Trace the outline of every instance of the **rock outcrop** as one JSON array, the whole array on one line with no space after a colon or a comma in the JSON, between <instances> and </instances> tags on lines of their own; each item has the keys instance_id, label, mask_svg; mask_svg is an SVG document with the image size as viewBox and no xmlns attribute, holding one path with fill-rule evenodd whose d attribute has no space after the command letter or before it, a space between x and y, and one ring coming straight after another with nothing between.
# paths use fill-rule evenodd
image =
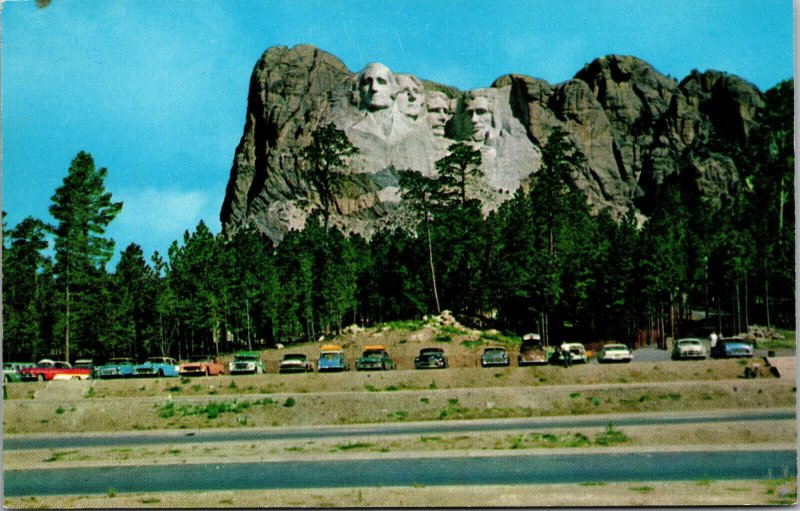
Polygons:
<instances>
[{"instance_id":1,"label":"rock outcrop","mask_svg":"<svg viewBox=\"0 0 800 511\"><path fill-rule=\"evenodd\" d=\"M759 90L738 77L714 71L692 74L678 83L636 57L613 55L598 59L581 69L572 80L556 85L516 73L500 77L488 88L464 91L394 72L381 64L370 64L358 73L351 73L336 57L311 46L274 47L265 52L252 73L244 133L236 151L221 216L224 231L231 232L243 224L253 224L277 243L289 229L300 229L320 201L305 178L305 164L299 156L317 127L331 122L344 132L360 152L348 161L343 188L338 191L330 222L343 230L368 236L382 225L398 223L403 219L397 171L413 170L433 177L435 164L465 125L470 144L481 150L483 177L470 184L469 195L482 200L485 212L495 208L526 183L541 166L541 149L554 129L562 128L586 161L573 175L574 184L584 192L593 210L610 209L617 217L632 208L647 213L648 200L668 179L690 177L700 192L713 199L726 195L739 179L734 161L718 148L746 142L762 100Z\"/></svg>"}]
</instances>

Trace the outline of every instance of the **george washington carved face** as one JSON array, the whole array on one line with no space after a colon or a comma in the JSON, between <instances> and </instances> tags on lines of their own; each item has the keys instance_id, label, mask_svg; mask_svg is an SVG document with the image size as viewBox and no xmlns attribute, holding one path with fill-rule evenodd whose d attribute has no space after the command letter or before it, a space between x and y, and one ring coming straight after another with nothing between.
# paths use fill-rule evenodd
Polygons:
<instances>
[{"instance_id":1,"label":"george washington carved face","mask_svg":"<svg viewBox=\"0 0 800 511\"><path fill-rule=\"evenodd\" d=\"M388 108L393 105L398 89L397 81L395 76L385 65L378 63L371 63L366 66L358 76L357 85L360 108L374 111Z\"/></svg>"}]
</instances>

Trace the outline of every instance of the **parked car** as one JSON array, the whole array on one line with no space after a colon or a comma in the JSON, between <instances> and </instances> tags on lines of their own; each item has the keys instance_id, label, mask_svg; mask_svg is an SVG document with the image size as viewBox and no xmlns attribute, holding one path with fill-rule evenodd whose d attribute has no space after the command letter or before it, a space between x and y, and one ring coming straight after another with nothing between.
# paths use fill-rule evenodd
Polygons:
<instances>
[{"instance_id":1,"label":"parked car","mask_svg":"<svg viewBox=\"0 0 800 511\"><path fill-rule=\"evenodd\" d=\"M265 371L264 365L259 352L246 351L236 353L236 354L232 362L229 363L229 370L230 374L263 374Z\"/></svg>"},{"instance_id":2,"label":"parked car","mask_svg":"<svg viewBox=\"0 0 800 511\"><path fill-rule=\"evenodd\" d=\"M419 353L419 355L415 358L414 363L416 369L437 368L448 368L448 363L446 355L443 349L437 347L435 348L422 348Z\"/></svg>"},{"instance_id":3,"label":"parked car","mask_svg":"<svg viewBox=\"0 0 800 511\"><path fill-rule=\"evenodd\" d=\"M395 363L386 350L384 346L377 345L375 346L365 346L362 356L357 359L355 364L357 370L367 370L374 369L381 370L394 369L396 368Z\"/></svg>"},{"instance_id":4,"label":"parked car","mask_svg":"<svg viewBox=\"0 0 800 511\"><path fill-rule=\"evenodd\" d=\"M137 365L133 367L133 376L138 377L179 377L179 364L174 358L157 356L155 357L150 357L142 364Z\"/></svg>"},{"instance_id":5,"label":"parked car","mask_svg":"<svg viewBox=\"0 0 800 511\"><path fill-rule=\"evenodd\" d=\"M224 366L218 358L210 355L199 355L190 357L188 361L180 365L178 371L181 376L216 376L224 373Z\"/></svg>"},{"instance_id":6,"label":"parked car","mask_svg":"<svg viewBox=\"0 0 800 511\"><path fill-rule=\"evenodd\" d=\"M716 344L711 350L711 358L746 358L753 357L753 347L743 339L738 337L736 337L719 339Z\"/></svg>"},{"instance_id":7,"label":"parked car","mask_svg":"<svg viewBox=\"0 0 800 511\"><path fill-rule=\"evenodd\" d=\"M601 350L598 356L598 363L605 363L618 362L629 363L633 360L633 355L628 347L623 344L606 344Z\"/></svg>"},{"instance_id":8,"label":"parked car","mask_svg":"<svg viewBox=\"0 0 800 511\"><path fill-rule=\"evenodd\" d=\"M308 359L307 355L298 353L285 354L283 359L280 363L279 368L279 373L311 372L313 371L313 363Z\"/></svg>"},{"instance_id":9,"label":"parked car","mask_svg":"<svg viewBox=\"0 0 800 511\"><path fill-rule=\"evenodd\" d=\"M111 358L103 365L96 368L94 373L95 377L103 379L108 378L120 378L133 376L133 371L136 361L130 358L125 357Z\"/></svg>"},{"instance_id":10,"label":"parked car","mask_svg":"<svg viewBox=\"0 0 800 511\"><path fill-rule=\"evenodd\" d=\"M673 360L686 359L705 359L707 355L706 349L703 340L694 338L688 338L686 339L678 339L673 348L671 357Z\"/></svg>"},{"instance_id":11,"label":"parked car","mask_svg":"<svg viewBox=\"0 0 800 511\"><path fill-rule=\"evenodd\" d=\"M16 362L4 362L3 365L3 380L6 382L13 382L22 381L22 376L20 372L23 369L33 367L36 365L31 362L24 363Z\"/></svg>"},{"instance_id":12,"label":"parked car","mask_svg":"<svg viewBox=\"0 0 800 511\"><path fill-rule=\"evenodd\" d=\"M562 363L560 346L566 345L570 354L570 364L581 363L587 363L587 356L585 348L582 343L564 343L557 348L550 357L549 362L552 363Z\"/></svg>"},{"instance_id":13,"label":"parked car","mask_svg":"<svg viewBox=\"0 0 800 511\"><path fill-rule=\"evenodd\" d=\"M330 371L349 371L349 365L346 360L342 347L338 345L322 345L317 367L319 372Z\"/></svg>"},{"instance_id":14,"label":"parked car","mask_svg":"<svg viewBox=\"0 0 800 511\"><path fill-rule=\"evenodd\" d=\"M518 357L518 365L522 366L534 364L547 364L547 353L543 345L541 338L539 334L525 334L523 338Z\"/></svg>"},{"instance_id":15,"label":"parked car","mask_svg":"<svg viewBox=\"0 0 800 511\"><path fill-rule=\"evenodd\" d=\"M68 362L56 361L49 359L41 359L35 366L20 370L20 375L23 380L31 380L48 381L56 379L60 380L65 379L89 379L92 370L85 368L73 368Z\"/></svg>"},{"instance_id":16,"label":"parked car","mask_svg":"<svg viewBox=\"0 0 800 511\"><path fill-rule=\"evenodd\" d=\"M481 357L481 367L502 366L508 366L510 363L507 349L503 347L486 347Z\"/></svg>"}]
</instances>

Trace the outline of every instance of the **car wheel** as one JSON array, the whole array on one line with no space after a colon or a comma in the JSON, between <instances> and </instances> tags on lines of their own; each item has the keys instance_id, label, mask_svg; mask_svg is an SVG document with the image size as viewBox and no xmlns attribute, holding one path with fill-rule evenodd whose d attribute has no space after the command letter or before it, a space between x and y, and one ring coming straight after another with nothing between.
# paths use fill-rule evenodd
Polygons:
<instances>
[{"instance_id":1,"label":"car wheel","mask_svg":"<svg viewBox=\"0 0 800 511\"><path fill-rule=\"evenodd\" d=\"M159 369L158 373L158 377L163 377L164 375L164 373L162 369Z\"/></svg>"}]
</instances>

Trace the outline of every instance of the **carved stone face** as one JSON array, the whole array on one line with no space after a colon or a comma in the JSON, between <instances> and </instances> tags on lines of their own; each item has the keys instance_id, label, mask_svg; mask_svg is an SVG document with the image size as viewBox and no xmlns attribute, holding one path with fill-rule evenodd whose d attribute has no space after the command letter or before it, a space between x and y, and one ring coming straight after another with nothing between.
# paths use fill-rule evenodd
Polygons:
<instances>
[{"instance_id":1,"label":"carved stone face","mask_svg":"<svg viewBox=\"0 0 800 511\"><path fill-rule=\"evenodd\" d=\"M426 95L427 110L428 120L433 132L437 136L444 136L445 132L445 126L452 114L449 100L445 94L437 91L435 91Z\"/></svg>"},{"instance_id":2,"label":"carved stone face","mask_svg":"<svg viewBox=\"0 0 800 511\"><path fill-rule=\"evenodd\" d=\"M474 131L472 137L474 141L484 142L497 136L495 126L491 100L484 96L478 96L473 98L467 103L466 112L473 126Z\"/></svg>"},{"instance_id":3,"label":"carved stone face","mask_svg":"<svg viewBox=\"0 0 800 511\"><path fill-rule=\"evenodd\" d=\"M373 111L388 108L393 105L397 92L397 82L395 76L384 64L373 63L366 66L359 76L358 81L358 88L361 107Z\"/></svg>"},{"instance_id":4,"label":"carved stone face","mask_svg":"<svg viewBox=\"0 0 800 511\"><path fill-rule=\"evenodd\" d=\"M423 111L423 105L425 98L422 83L415 77L408 75L397 75L397 80L399 91L397 98L397 103L399 111L412 119L416 120Z\"/></svg>"}]
</instances>

